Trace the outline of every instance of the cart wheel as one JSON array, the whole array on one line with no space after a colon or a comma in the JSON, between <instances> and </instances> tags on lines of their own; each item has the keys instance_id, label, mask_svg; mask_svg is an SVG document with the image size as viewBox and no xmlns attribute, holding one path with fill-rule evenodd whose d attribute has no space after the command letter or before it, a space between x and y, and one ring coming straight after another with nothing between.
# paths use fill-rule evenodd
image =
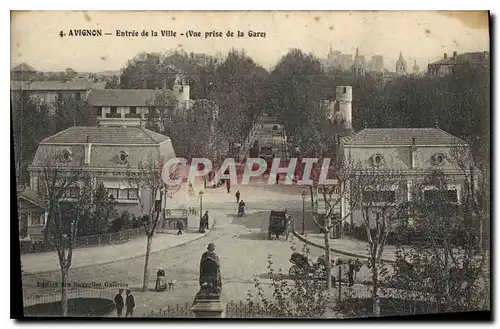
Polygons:
<instances>
[{"instance_id":1,"label":"cart wheel","mask_svg":"<svg viewBox=\"0 0 500 329\"><path fill-rule=\"evenodd\" d=\"M289 270L289 274L290 278L297 278L303 276L304 273L302 269L296 265L292 265Z\"/></svg>"}]
</instances>

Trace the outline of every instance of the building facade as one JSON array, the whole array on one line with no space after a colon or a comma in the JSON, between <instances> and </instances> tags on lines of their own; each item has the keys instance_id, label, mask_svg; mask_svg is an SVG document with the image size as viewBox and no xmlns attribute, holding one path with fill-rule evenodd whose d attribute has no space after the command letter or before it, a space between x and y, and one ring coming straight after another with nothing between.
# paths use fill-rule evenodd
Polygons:
<instances>
[{"instance_id":1,"label":"building facade","mask_svg":"<svg viewBox=\"0 0 500 329\"><path fill-rule=\"evenodd\" d=\"M76 100L86 100L90 91L95 90L104 89L105 86L105 82L73 81L11 81L11 95L12 99L16 99L25 95L40 102L49 106L49 108L53 107L57 101L63 97L72 97Z\"/></svg>"},{"instance_id":2,"label":"building facade","mask_svg":"<svg viewBox=\"0 0 500 329\"><path fill-rule=\"evenodd\" d=\"M485 68L489 67L489 52L486 51L482 52L471 52L460 54L459 55L455 50L452 57L449 57L445 52L442 59L438 61L428 64L427 75L437 77L441 77L446 75L453 74L453 71L460 67L466 66L466 65L474 67L481 67Z\"/></svg>"},{"instance_id":3,"label":"building facade","mask_svg":"<svg viewBox=\"0 0 500 329\"><path fill-rule=\"evenodd\" d=\"M465 175L457 165L452 154L453 149L459 147L468 148L467 144L459 139L438 128L381 128L379 129L364 129L357 133L342 139L342 152L346 158L351 158L353 162L358 165L356 169L361 173L383 174L392 173L399 178L397 183L377 187L363 193L361 204L367 204L375 199L394 204L411 200L416 187L421 185L424 179L436 170L441 171L446 176L450 183L447 187L451 198L460 203L465 183ZM360 226L363 222L362 212L358 209L354 209L351 214L351 225ZM425 199L431 195L424 190L434 190L433 186L426 186L422 192ZM348 214L349 206L345 201L342 208L343 214Z\"/></svg>"},{"instance_id":4,"label":"building facade","mask_svg":"<svg viewBox=\"0 0 500 329\"><path fill-rule=\"evenodd\" d=\"M17 206L19 226L19 236L20 240L43 240L44 232L47 220L47 214L44 200L33 190L25 189L21 191L18 191L17 202Z\"/></svg>"},{"instance_id":5,"label":"building facade","mask_svg":"<svg viewBox=\"0 0 500 329\"><path fill-rule=\"evenodd\" d=\"M95 186L102 183L110 195L114 197L117 203L116 208L120 213L125 210L136 215L141 215L142 211L138 196L147 210L155 200L151 200L150 193L136 186L133 186L127 177L127 173L136 171L140 163L147 165L149 161L158 162L158 166L176 156L170 138L141 127L139 118L131 118L123 122L118 122L113 118L101 118L99 126L89 126L71 127L45 139L40 142L32 163L28 168L30 175L30 189L43 196L43 170L47 168L57 168L61 170L71 172L77 170L82 170L90 174L92 182ZM79 190L79 183L67 190L66 198L72 199ZM164 205L166 201L166 192L155 197Z\"/></svg>"}]
</instances>

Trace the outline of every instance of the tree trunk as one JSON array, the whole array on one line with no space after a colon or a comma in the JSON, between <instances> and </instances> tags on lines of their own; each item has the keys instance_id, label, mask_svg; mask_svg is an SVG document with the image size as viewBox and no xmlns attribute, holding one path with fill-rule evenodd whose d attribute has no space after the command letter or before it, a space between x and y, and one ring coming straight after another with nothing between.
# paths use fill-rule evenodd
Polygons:
<instances>
[{"instance_id":1,"label":"tree trunk","mask_svg":"<svg viewBox=\"0 0 500 329\"><path fill-rule=\"evenodd\" d=\"M68 270L67 268L63 266L61 270L61 312L62 316L67 316L68 306L67 286Z\"/></svg>"},{"instance_id":2,"label":"tree trunk","mask_svg":"<svg viewBox=\"0 0 500 329\"><path fill-rule=\"evenodd\" d=\"M331 274L330 248L329 237L329 231L327 227L326 228L324 233L325 251L326 272L326 278L327 290L330 291L332 287Z\"/></svg>"},{"instance_id":3,"label":"tree trunk","mask_svg":"<svg viewBox=\"0 0 500 329\"><path fill-rule=\"evenodd\" d=\"M379 286L378 277L378 265L376 261L372 261L372 275L373 289L372 293L373 305L373 315L378 317L379 315L380 317L380 300L378 294L378 284Z\"/></svg>"},{"instance_id":4,"label":"tree trunk","mask_svg":"<svg viewBox=\"0 0 500 329\"><path fill-rule=\"evenodd\" d=\"M144 270L143 283L142 292L146 292L148 291L149 271L149 258L151 250L151 247L153 239L153 235L147 235L147 245L145 257Z\"/></svg>"}]
</instances>

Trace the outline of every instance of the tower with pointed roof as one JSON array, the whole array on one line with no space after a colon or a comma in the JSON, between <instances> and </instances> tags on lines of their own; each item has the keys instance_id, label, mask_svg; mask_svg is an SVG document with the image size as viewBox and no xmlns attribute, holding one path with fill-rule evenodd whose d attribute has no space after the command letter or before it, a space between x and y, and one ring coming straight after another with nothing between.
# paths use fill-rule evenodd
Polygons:
<instances>
[{"instance_id":1,"label":"tower with pointed roof","mask_svg":"<svg viewBox=\"0 0 500 329\"><path fill-rule=\"evenodd\" d=\"M399 75L406 75L407 73L407 64L402 55L402 52L400 52L398 61L396 63L396 74Z\"/></svg>"},{"instance_id":2,"label":"tower with pointed roof","mask_svg":"<svg viewBox=\"0 0 500 329\"><path fill-rule=\"evenodd\" d=\"M357 75L364 75L366 71L366 65L364 56L359 54L359 48L356 48L356 53L354 58L354 62L352 68L352 72Z\"/></svg>"},{"instance_id":3,"label":"tower with pointed roof","mask_svg":"<svg viewBox=\"0 0 500 329\"><path fill-rule=\"evenodd\" d=\"M413 72L414 75L418 75L420 72L420 68L417 64L416 59L414 59Z\"/></svg>"}]
</instances>

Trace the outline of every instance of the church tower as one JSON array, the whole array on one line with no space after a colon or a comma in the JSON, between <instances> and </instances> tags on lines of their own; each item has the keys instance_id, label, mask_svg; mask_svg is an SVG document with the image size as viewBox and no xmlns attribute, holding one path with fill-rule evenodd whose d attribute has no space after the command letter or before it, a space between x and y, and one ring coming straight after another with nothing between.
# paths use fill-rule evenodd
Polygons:
<instances>
[{"instance_id":1,"label":"church tower","mask_svg":"<svg viewBox=\"0 0 500 329\"><path fill-rule=\"evenodd\" d=\"M396 63L396 74L399 75L406 75L407 73L407 66L406 62L403 57L401 51L397 62Z\"/></svg>"}]
</instances>

